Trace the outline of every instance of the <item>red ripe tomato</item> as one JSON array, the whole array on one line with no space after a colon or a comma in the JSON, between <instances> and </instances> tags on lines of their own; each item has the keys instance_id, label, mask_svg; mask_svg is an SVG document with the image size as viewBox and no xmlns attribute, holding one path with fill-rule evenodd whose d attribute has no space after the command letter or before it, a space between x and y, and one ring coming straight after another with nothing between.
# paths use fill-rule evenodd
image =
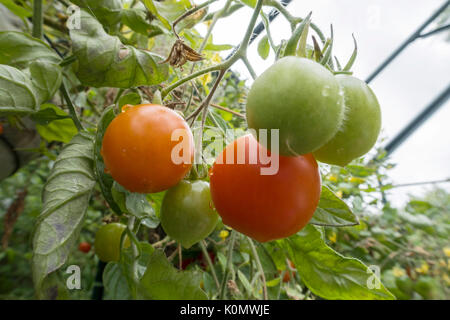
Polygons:
<instances>
[{"instance_id":1,"label":"red ripe tomato","mask_svg":"<svg viewBox=\"0 0 450 320\"><path fill-rule=\"evenodd\" d=\"M194 143L192 133L186 121L173 110L159 105L144 104L135 106L129 106L110 123L104 135L101 153L104 159L106 170L120 184L131 192L146 193L153 193L165 190L175 185L186 176L191 167L194 156Z\"/></svg>"},{"instance_id":2,"label":"red ripe tomato","mask_svg":"<svg viewBox=\"0 0 450 320\"><path fill-rule=\"evenodd\" d=\"M3 134L3 126L0 122L0 135Z\"/></svg>"},{"instance_id":3,"label":"red ripe tomato","mask_svg":"<svg viewBox=\"0 0 450 320\"><path fill-rule=\"evenodd\" d=\"M89 252L91 248L91 244L87 242L81 242L79 245L79 251L86 253L88 253Z\"/></svg>"},{"instance_id":4,"label":"red ripe tomato","mask_svg":"<svg viewBox=\"0 0 450 320\"><path fill-rule=\"evenodd\" d=\"M278 172L272 175L261 175L261 168L267 168L271 164L262 164L259 155L254 162L249 156L249 150L255 150L259 153L260 148L263 148L250 134L237 139L226 147L213 166L210 171L210 189L213 202L224 223L238 231L262 242L288 237L302 229L312 217L318 204L321 190L321 181L317 163L311 154L294 157L278 156L279 162ZM240 154L241 162L237 162L238 152L241 148L245 149L245 158ZM234 156L234 163L229 163L232 156L226 154L231 152ZM223 159L223 163L219 163L218 159Z\"/></svg>"}]
</instances>

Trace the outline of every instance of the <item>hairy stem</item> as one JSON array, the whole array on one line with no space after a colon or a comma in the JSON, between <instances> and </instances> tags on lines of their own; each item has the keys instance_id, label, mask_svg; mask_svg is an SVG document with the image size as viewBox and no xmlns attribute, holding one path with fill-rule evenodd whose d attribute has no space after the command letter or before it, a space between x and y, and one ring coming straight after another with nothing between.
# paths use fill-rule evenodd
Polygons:
<instances>
[{"instance_id":1,"label":"hairy stem","mask_svg":"<svg viewBox=\"0 0 450 320\"><path fill-rule=\"evenodd\" d=\"M207 243L203 240L199 242L199 244L203 253L203 255L205 258L211 271L211 273L216 284L218 291L220 288L220 284L216 274L215 269L209 255L207 249L206 244Z\"/></svg>"},{"instance_id":2,"label":"hairy stem","mask_svg":"<svg viewBox=\"0 0 450 320\"><path fill-rule=\"evenodd\" d=\"M235 241L236 233L232 231L231 230L231 234L229 242L228 250L227 263L222 281L220 289L219 299L222 300L225 298L226 288L227 284L227 280L229 273L230 268L231 270L232 260L233 250Z\"/></svg>"},{"instance_id":3,"label":"hairy stem","mask_svg":"<svg viewBox=\"0 0 450 320\"><path fill-rule=\"evenodd\" d=\"M254 258L256 262L259 273L260 273L261 279L263 283L263 296L264 300L268 300L268 296L267 289L266 281L264 271L255 246L253 242L250 238L247 237L248 240L251 247Z\"/></svg>"}]
</instances>

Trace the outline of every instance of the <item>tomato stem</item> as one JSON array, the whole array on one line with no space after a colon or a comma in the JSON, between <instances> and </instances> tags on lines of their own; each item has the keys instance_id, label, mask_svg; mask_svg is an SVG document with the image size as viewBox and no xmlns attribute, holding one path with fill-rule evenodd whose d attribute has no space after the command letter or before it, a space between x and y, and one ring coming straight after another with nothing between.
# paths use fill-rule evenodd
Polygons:
<instances>
[{"instance_id":1,"label":"tomato stem","mask_svg":"<svg viewBox=\"0 0 450 320\"><path fill-rule=\"evenodd\" d=\"M200 247L206 260L208 264L215 282L218 290L220 290L220 284L212 262L207 250L206 244L205 240L203 240L199 242Z\"/></svg>"},{"instance_id":2,"label":"tomato stem","mask_svg":"<svg viewBox=\"0 0 450 320\"><path fill-rule=\"evenodd\" d=\"M227 264L225 269L224 274L220 288L220 292L219 297L220 300L223 300L225 297L227 282L228 275L231 268L232 262L233 251L235 240L236 234L237 233L232 230L229 232L231 233L228 248Z\"/></svg>"},{"instance_id":3,"label":"tomato stem","mask_svg":"<svg viewBox=\"0 0 450 320\"><path fill-rule=\"evenodd\" d=\"M243 39L240 44L238 48L235 52L230 58L223 62L219 64L205 68L189 75L184 78L179 80L161 91L162 98L164 98L173 90L186 82L196 78L204 74L215 71L225 71L231 67L234 63L245 56L246 54L250 38L253 33L253 30L262 7L263 0L258 0L256 5L252 16Z\"/></svg>"},{"instance_id":4,"label":"tomato stem","mask_svg":"<svg viewBox=\"0 0 450 320\"><path fill-rule=\"evenodd\" d=\"M264 300L268 300L268 296L267 289L266 281L264 271L255 246L251 238L247 237L247 239L249 242L251 248L252 250L254 260L255 259L260 276L263 283L263 294Z\"/></svg>"}]
</instances>

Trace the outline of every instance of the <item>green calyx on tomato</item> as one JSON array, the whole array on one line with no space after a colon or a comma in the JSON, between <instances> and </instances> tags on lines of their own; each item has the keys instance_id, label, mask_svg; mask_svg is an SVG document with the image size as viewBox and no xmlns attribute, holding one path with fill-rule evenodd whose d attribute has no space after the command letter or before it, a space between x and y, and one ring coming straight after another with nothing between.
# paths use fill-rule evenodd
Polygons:
<instances>
[{"instance_id":1,"label":"green calyx on tomato","mask_svg":"<svg viewBox=\"0 0 450 320\"><path fill-rule=\"evenodd\" d=\"M119 223L110 223L100 227L96 234L95 239L94 248L95 246L95 252L99 259L104 262L119 261L120 255L120 246L122 233L126 230L126 225ZM130 239L127 237L125 237L124 242L124 248L130 247Z\"/></svg>"},{"instance_id":2,"label":"green calyx on tomato","mask_svg":"<svg viewBox=\"0 0 450 320\"><path fill-rule=\"evenodd\" d=\"M277 61L255 80L249 92L246 107L248 127L254 129L258 135L260 129L268 129L268 138L265 146L271 148L270 129L279 129L279 153L284 156L296 156L310 153L318 149L331 139L337 132L340 127L344 117L344 104L343 93L337 80L330 71L314 61L304 58L289 56Z\"/></svg>"},{"instance_id":3,"label":"green calyx on tomato","mask_svg":"<svg viewBox=\"0 0 450 320\"><path fill-rule=\"evenodd\" d=\"M165 232L172 238L178 241L183 247L188 248L199 241L207 237L214 229L218 221L219 217L212 204L209 183L204 181L198 180L193 182L184 180L177 185L168 190L165 195L161 207L160 216L161 224Z\"/></svg>"},{"instance_id":4,"label":"green calyx on tomato","mask_svg":"<svg viewBox=\"0 0 450 320\"><path fill-rule=\"evenodd\" d=\"M354 77L346 75L337 75L336 78L344 91L345 103L346 108L344 121L340 129L332 139L313 153L317 160L329 164L344 166L353 160L367 153L373 147L377 140L381 127L381 112L379 104L375 95L365 82Z\"/></svg>"},{"instance_id":5,"label":"green calyx on tomato","mask_svg":"<svg viewBox=\"0 0 450 320\"><path fill-rule=\"evenodd\" d=\"M317 163L311 154L294 157L278 156L278 170L275 174L267 175L261 174L261 169L269 166L262 163L259 156L255 162L250 152L260 153L261 146L252 135L246 135L237 139L226 147L218 159L235 159L232 164L222 161L216 161L210 171L210 178L211 194L216 210L222 218L223 223L244 234L260 242L264 242L291 236L301 230L313 216L319 201L321 190L321 181ZM239 150L245 149L245 161L237 162Z\"/></svg>"}]
</instances>

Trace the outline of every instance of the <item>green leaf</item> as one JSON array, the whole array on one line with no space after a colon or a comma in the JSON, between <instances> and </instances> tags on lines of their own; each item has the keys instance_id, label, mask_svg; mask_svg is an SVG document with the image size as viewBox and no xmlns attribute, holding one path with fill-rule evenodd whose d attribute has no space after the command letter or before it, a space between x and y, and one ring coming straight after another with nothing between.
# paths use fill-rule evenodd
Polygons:
<instances>
[{"instance_id":1,"label":"green leaf","mask_svg":"<svg viewBox=\"0 0 450 320\"><path fill-rule=\"evenodd\" d=\"M168 20L161 15L159 13L154 1L152 0L142 0L142 1L147 9L148 9L150 13L154 15L164 26L167 30L171 30L171 25Z\"/></svg>"},{"instance_id":2,"label":"green leaf","mask_svg":"<svg viewBox=\"0 0 450 320\"><path fill-rule=\"evenodd\" d=\"M36 128L38 132L43 138L49 142L52 141L58 141L66 143L70 142L75 135L76 135L78 131L72 120L68 114L64 111L58 107L52 104L43 104L39 112L33 115L32 119L38 118L40 123L36 123ZM44 118L42 117L44 114Z\"/></svg>"},{"instance_id":3,"label":"green leaf","mask_svg":"<svg viewBox=\"0 0 450 320\"><path fill-rule=\"evenodd\" d=\"M140 33L144 35L149 35L151 32L153 36L164 33L159 27L149 24L146 19L145 11L137 8L131 8L129 9L124 9L122 13L122 23L126 25L136 32Z\"/></svg>"},{"instance_id":4,"label":"green leaf","mask_svg":"<svg viewBox=\"0 0 450 320\"><path fill-rule=\"evenodd\" d=\"M86 10L94 15L95 15L96 19L100 21L104 26L113 26L120 22L123 12L123 6L121 0L71 0L71 2Z\"/></svg>"},{"instance_id":5,"label":"green leaf","mask_svg":"<svg viewBox=\"0 0 450 320\"><path fill-rule=\"evenodd\" d=\"M0 53L0 64L5 64L20 69L25 69L32 63L38 60L50 62L57 64L61 62L61 58L44 42L24 33L12 31L1 31L0 34Z\"/></svg>"},{"instance_id":6,"label":"green leaf","mask_svg":"<svg viewBox=\"0 0 450 320\"><path fill-rule=\"evenodd\" d=\"M209 51L223 51L232 49L233 47L232 45L224 44L218 44L208 43L204 48L204 50Z\"/></svg>"},{"instance_id":7,"label":"green leaf","mask_svg":"<svg viewBox=\"0 0 450 320\"><path fill-rule=\"evenodd\" d=\"M159 224L159 220L156 216L153 208L148 201L145 194L137 193L127 193L126 198L126 207L128 212L143 221L144 225L150 228L156 228Z\"/></svg>"},{"instance_id":8,"label":"green leaf","mask_svg":"<svg viewBox=\"0 0 450 320\"><path fill-rule=\"evenodd\" d=\"M94 153L94 167L97 179L104 198L112 210L119 215L122 214L122 210L115 200L112 193L112 189L114 181L111 175L105 173L105 165L103 159L101 155L101 150L103 138L105 132L107 128L110 123L115 117L113 106L108 106L104 111L97 125L97 130L95 138Z\"/></svg>"},{"instance_id":9,"label":"green leaf","mask_svg":"<svg viewBox=\"0 0 450 320\"><path fill-rule=\"evenodd\" d=\"M174 268L161 250L156 250L151 257L148 263L145 273L141 279L138 288L138 296L143 299L162 300L206 300L207 296L200 287L201 275L190 271L181 272Z\"/></svg>"},{"instance_id":10,"label":"green leaf","mask_svg":"<svg viewBox=\"0 0 450 320\"><path fill-rule=\"evenodd\" d=\"M312 224L326 226L332 226L337 227L359 225L359 220L352 212L345 202L338 197L326 186L322 186L321 194L318 206L310 222Z\"/></svg>"},{"instance_id":11,"label":"green leaf","mask_svg":"<svg viewBox=\"0 0 450 320\"><path fill-rule=\"evenodd\" d=\"M295 235L285 239L276 241L276 244L285 250L289 257L297 267L298 274L306 286L315 294L326 299L357 299L361 300L372 299L394 299L394 297L379 281L371 270L360 261L354 258L348 258L341 255L326 245L319 230L315 227L311 225L307 225L302 231ZM373 279L379 285L370 290L369 284L374 284Z\"/></svg>"},{"instance_id":12,"label":"green leaf","mask_svg":"<svg viewBox=\"0 0 450 320\"><path fill-rule=\"evenodd\" d=\"M41 110L36 113L32 114L30 117L32 120L38 124L43 125L47 125L51 122L55 120L67 119L71 117L70 116L66 114L65 115L61 115L61 113L57 113L53 107L47 107L52 104L45 104L41 106ZM53 106L59 109L57 106L51 105ZM60 109L63 113L64 111Z\"/></svg>"},{"instance_id":13,"label":"green leaf","mask_svg":"<svg viewBox=\"0 0 450 320\"><path fill-rule=\"evenodd\" d=\"M241 2L250 7L253 8L256 6L257 0L240 0Z\"/></svg>"},{"instance_id":14,"label":"green leaf","mask_svg":"<svg viewBox=\"0 0 450 320\"><path fill-rule=\"evenodd\" d=\"M0 52L0 114L17 115L24 115L36 112L41 104L52 98L61 83L62 77L62 71L60 66L58 65L61 60L53 51L51 48L41 41L23 33L10 31L8 32L0 32L0 46L2 49Z\"/></svg>"},{"instance_id":15,"label":"green leaf","mask_svg":"<svg viewBox=\"0 0 450 320\"><path fill-rule=\"evenodd\" d=\"M61 67L57 64L51 62L45 61L36 61L31 63L29 68L30 76L36 92L38 93L40 103L50 100L54 95L61 85L62 79L62 71Z\"/></svg>"},{"instance_id":16,"label":"green leaf","mask_svg":"<svg viewBox=\"0 0 450 320\"><path fill-rule=\"evenodd\" d=\"M2 4L18 17L23 18L31 17L32 15L32 11L25 8L17 4L12 0L0 0L1 5Z\"/></svg>"},{"instance_id":17,"label":"green leaf","mask_svg":"<svg viewBox=\"0 0 450 320\"><path fill-rule=\"evenodd\" d=\"M48 275L61 267L66 261L71 251L78 241L79 234L84 221L85 213L88 206L91 192L95 184L95 178L93 168L93 144L92 137L85 133L80 133L74 137L70 143L66 145L57 158L42 192L42 200L43 204L41 213L36 223L36 229L34 235L33 246L32 270L34 283L38 297L42 297L41 292L41 287L44 280Z\"/></svg>"},{"instance_id":18,"label":"green leaf","mask_svg":"<svg viewBox=\"0 0 450 320\"><path fill-rule=\"evenodd\" d=\"M36 111L40 104L38 95L30 78L24 73L16 68L5 65L0 65L0 115L24 115L32 113Z\"/></svg>"},{"instance_id":19,"label":"green leaf","mask_svg":"<svg viewBox=\"0 0 450 320\"><path fill-rule=\"evenodd\" d=\"M134 105L140 104L141 102L141 97L138 93L134 92L130 92L120 97L118 103L119 108L120 108L127 104Z\"/></svg>"},{"instance_id":20,"label":"green leaf","mask_svg":"<svg viewBox=\"0 0 450 320\"><path fill-rule=\"evenodd\" d=\"M127 300L135 297L136 285L134 281L132 264L134 260L133 256L133 252L131 248L126 248L122 253L120 262L110 262L105 268L103 275L103 282L105 289L104 300ZM144 242L140 242L139 245L141 254L136 261L137 265L137 272L136 279L140 279L145 272L149 260L155 249L148 243Z\"/></svg>"},{"instance_id":21,"label":"green leaf","mask_svg":"<svg viewBox=\"0 0 450 320\"><path fill-rule=\"evenodd\" d=\"M81 24L82 28L77 30L73 29L69 32L73 43L73 54L77 57L77 61L74 65L76 73L79 79L84 85L98 87L111 87L126 88L135 87L143 85L153 85L158 84L164 81L168 78L168 68L167 64L159 64L164 58L144 50L137 49L132 46L123 45L117 37L107 34L99 22L87 13L81 10Z\"/></svg>"},{"instance_id":22,"label":"green leaf","mask_svg":"<svg viewBox=\"0 0 450 320\"><path fill-rule=\"evenodd\" d=\"M159 219L160 219L160 211L163 199L165 195L166 191L162 191L162 192L150 194L147 195L147 200L150 201L152 205L155 212L156 217Z\"/></svg>"},{"instance_id":23,"label":"green leaf","mask_svg":"<svg viewBox=\"0 0 450 320\"><path fill-rule=\"evenodd\" d=\"M258 53L264 60L266 60L269 54L270 50L270 46L267 35L263 36L265 37L262 37L258 44L258 49L257 47Z\"/></svg>"}]
</instances>

